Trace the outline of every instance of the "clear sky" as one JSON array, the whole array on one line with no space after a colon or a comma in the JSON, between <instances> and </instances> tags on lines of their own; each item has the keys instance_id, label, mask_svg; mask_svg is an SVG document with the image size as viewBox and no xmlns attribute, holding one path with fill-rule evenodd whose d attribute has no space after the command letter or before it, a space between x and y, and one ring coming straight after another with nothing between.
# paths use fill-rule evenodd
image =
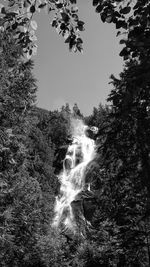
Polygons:
<instances>
[{"instance_id":1,"label":"clear sky","mask_svg":"<svg viewBox=\"0 0 150 267\"><path fill-rule=\"evenodd\" d=\"M118 56L121 50L121 46L117 37L115 28L113 24L102 23L99 17L92 6L92 1L88 0L78 0L78 4L80 17L85 23L85 30L82 34L84 45L84 54L70 52L62 37L57 34L50 24L50 19L47 14L43 11L39 14L37 19L38 25L37 35L38 39L38 54L33 58L35 61L35 67L34 72L38 82L37 106L50 110L57 109L67 102L71 106L75 103L77 103L81 111L85 115L90 115L94 106L97 107L99 103L106 104L106 99L111 89L111 85L108 84L110 75L113 74L118 75L122 69L123 63L122 59Z\"/></svg>"}]
</instances>

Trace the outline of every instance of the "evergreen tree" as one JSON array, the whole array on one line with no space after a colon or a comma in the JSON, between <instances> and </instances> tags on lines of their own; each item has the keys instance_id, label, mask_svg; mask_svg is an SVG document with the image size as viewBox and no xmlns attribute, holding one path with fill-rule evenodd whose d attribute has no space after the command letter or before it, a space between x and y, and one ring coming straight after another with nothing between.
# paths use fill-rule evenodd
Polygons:
<instances>
[{"instance_id":1,"label":"evergreen tree","mask_svg":"<svg viewBox=\"0 0 150 267\"><path fill-rule=\"evenodd\" d=\"M25 62L22 57L19 46L16 46L11 32L0 32L0 43L1 51L0 58L0 89L1 93L0 100L0 115L1 119L0 134L1 143L0 144L0 157L1 161L0 168L0 192L1 196L0 201L0 228L1 232L0 243L1 249L0 258L1 266L30 266L39 260L34 254L34 246L36 242L36 235L39 231L40 219L39 206L41 199L41 190L38 182L36 178L29 175L27 165L27 156L26 139L30 128L29 113L35 99L36 85L31 72L33 65L32 61Z\"/></svg>"},{"instance_id":2,"label":"evergreen tree","mask_svg":"<svg viewBox=\"0 0 150 267\"><path fill-rule=\"evenodd\" d=\"M134 263L133 261L140 266L148 266L149 258L149 254L146 240L145 239L148 234L141 230L141 225L145 224L148 219L149 222L149 194L150 190L149 181L150 172L149 157L150 144L149 139L150 124L149 119L149 99L149 62L132 60L127 63L124 72L120 74L120 79L113 78L114 89L111 93L109 99L113 104L113 110L111 114L112 119L111 130L108 131L103 154L106 166L110 173L114 173L114 178L116 183L114 190L117 207L116 219L117 223L121 228L123 246L126 252L126 254L120 264L127 266ZM138 255L136 259L132 255ZM143 258L143 262L140 261L141 257Z\"/></svg>"},{"instance_id":3,"label":"evergreen tree","mask_svg":"<svg viewBox=\"0 0 150 267\"><path fill-rule=\"evenodd\" d=\"M73 110L73 116L74 118L83 119L83 115L82 115L78 106L77 103L75 103L72 110Z\"/></svg>"}]
</instances>

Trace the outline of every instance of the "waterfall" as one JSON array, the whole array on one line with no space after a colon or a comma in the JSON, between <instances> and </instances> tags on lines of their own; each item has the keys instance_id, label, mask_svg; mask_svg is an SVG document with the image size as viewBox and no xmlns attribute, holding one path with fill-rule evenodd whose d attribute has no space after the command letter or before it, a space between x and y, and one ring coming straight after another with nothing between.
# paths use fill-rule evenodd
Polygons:
<instances>
[{"instance_id":1,"label":"waterfall","mask_svg":"<svg viewBox=\"0 0 150 267\"><path fill-rule=\"evenodd\" d=\"M58 227L64 227L71 230L71 231L75 232L77 227L77 223L76 221L73 207L74 205L72 204L77 198L82 191L86 190L90 191L90 183L87 184L85 181L85 171L88 163L94 159L96 153L95 150L95 141L88 136L88 130L96 134L98 129L95 127L89 127L85 125L82 120L75 119L77 120L72 120L72 144L68 148L65 158L63 162L63 170L58 177L61 185L60 188L60 194L56 198L55 206L54 210L55 214L53 222L53 226Z\"/></svg>"}]
</instances>

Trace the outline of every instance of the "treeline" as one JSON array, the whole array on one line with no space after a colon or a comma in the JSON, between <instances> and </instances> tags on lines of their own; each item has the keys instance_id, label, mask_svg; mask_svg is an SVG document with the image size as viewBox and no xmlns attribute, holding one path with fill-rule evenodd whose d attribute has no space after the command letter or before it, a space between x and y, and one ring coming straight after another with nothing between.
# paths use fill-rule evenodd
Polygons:
<instances>
[{"instance_id":1,"label":"treeline","mask_svg":"<svg viewBox=\"0 0 150 267\"><path fill-rule=\"evenodd\" d=\"M150 97L149 93L150 73L149 62L141 62L133 60L127 63L119 79L111 77L113 89L110 94L111 106L104 106L94 107L92 115L84 117L77 105L71 110L68 104L62 107L60 111L49 111L38 108L35 105L37 87L35 79L32 74L33 62L25 60L19 47L15 43L11 33L1 32L0 37L0 163L0 267L51 267L64 267L146 267L150 266L150 140ZM82 118L88 126L97 126L99 131L96 137L97 151L97 156L92 166L88 168L86 175L90 177L92 191L95 195L96 201L96 206L94 214L91 220L91 226L87 228L85 237L75 236L72 240L51 226L55 198L59 190L59 183L57 177L62 168L62 164L70 139L70 116Z\"/></svg>"}]
</instances>

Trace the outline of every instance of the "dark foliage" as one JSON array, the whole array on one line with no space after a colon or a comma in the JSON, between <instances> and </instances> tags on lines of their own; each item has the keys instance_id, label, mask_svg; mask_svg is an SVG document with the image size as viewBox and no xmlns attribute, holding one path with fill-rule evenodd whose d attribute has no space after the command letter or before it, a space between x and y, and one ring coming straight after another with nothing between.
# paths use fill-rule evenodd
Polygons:
<instances>
[{"instance_id":1,"label":"dark foliage","mask_svg":"<svg viewBox=\"0 0 150 267\"><path fill-rule=\"evenodd\" d=\"M0 26L3 31L9 31L13 32L13 37L17 45L19 45L22 49L23 53L26 53L28 58L35 54L37 49L35 31L37 28L37 24L35 20L33 20L35 14L43 10L44 9L48 15L52 14L53 18L51 24L56 30L60 34L64 37L65 41L68 45L70 50L82 52L82 44L83 42L78 33L84 31L84 22L79 19L78 13L78 9L76 6L76 1L71 0L59 1L51 0L47 1L43 0L41 1L35 0L31 1L27 0L20 1L14 0L7 0L4 5L0 4Z\"/></svg>"},{"instance_id":2,"label":"dark foliage","mask_svg":"<svg viewBox=\"0 0 150 267\"><path fill-rule=\"evenodd\" d=\"M58 266L83 267L150 267L150 183L149 179L150 175L150 86L149 33L149 1L137 1L133 4L129 1L106 1L94 0L93 5L103 22L114 23L119 31L126 31L126 38L119 42L125 46L120 54L127 61L118 79L111 75L112 89L108 99L112 105L95 107L91 116L84 118L76 103L71 111L68 104L62 107L60 111L50 111L39 109L34 106L36 90L36 82L32 74L33 62L24 60L22 48L14 38L14 33L19 35L19 39L30 54L29 42L29 32L17 32L18 27L28 24L31 18L24 21L24 17L17 18L18 14L10 11L10 5L14 9L16 1L9 1L9 9L1 8L2 25L0 36L0 115L1 122L0 129L0 263L2 267L20 266L29 267L38 266L43 267ZM51 228L55 196L60 187L56 177L62 168L62 163L70 141L70 118L81 118L90 126L97 126L99 130L94 138L97 146L97 156L88 166L85 179L90 183L95 202L93 206L88 201L83 203L84 213L90 223L85 229L84 237L78 235L73 239ZM71 16L77 25L76 29L83 30L83 22L78 19L77 10L73 5L76 1L49 1L49 5L41 1L38 8L55 7L61 17L53 20L52 26L60 29L61 33L65 34L66 27L69 27ZM71 47L76 46L76 38L72 27L72 31L66 40ZM36 6L28 1L23 1L24 6L28 2L30 16L36 12ZM71 12L67 8L71 2ZM7 27L7 35L2 26ZM78 42L83 43L79 37ZM37 27L32 21L32 26ZM9 18L10 24L6 23Z\"/></svg>"}]
</instances>

